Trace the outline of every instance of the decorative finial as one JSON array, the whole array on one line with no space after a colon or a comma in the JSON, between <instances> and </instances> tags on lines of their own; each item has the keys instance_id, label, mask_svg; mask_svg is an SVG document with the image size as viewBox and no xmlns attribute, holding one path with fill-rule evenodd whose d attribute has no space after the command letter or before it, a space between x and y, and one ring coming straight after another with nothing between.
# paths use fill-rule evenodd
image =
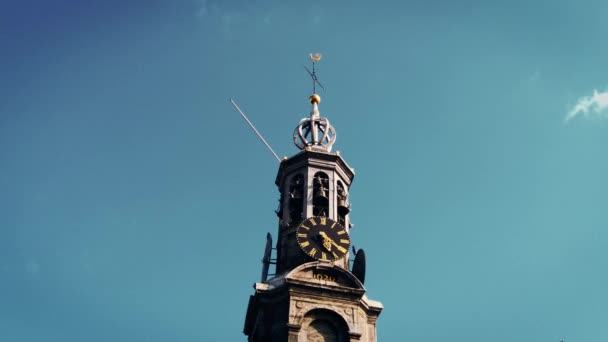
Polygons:
<instances>
[{"instance_id":1,"label":"decorative finial","mask_svg":"<svg viewBox=\"0 0 608 342\"><path fill-rule=\"evenodd\" d=\"M321 117L318 107L321 101L320 97L316 92L316 87L317 83L324 91L323 85L317 79L315 68L315 63L321 60L321 53L314 54L310 53L309 58L312 62L312 72L304 65L313 81L313 95L309 96L309 101L312 105L312 109L309 117L302 119L294 131L293 137L294 143L299 149L309 151L314 150L326 152L330 152L333 144L336 138L336 133L334 128L330 124L328 119Z\"/></svg>"}]
</instances>

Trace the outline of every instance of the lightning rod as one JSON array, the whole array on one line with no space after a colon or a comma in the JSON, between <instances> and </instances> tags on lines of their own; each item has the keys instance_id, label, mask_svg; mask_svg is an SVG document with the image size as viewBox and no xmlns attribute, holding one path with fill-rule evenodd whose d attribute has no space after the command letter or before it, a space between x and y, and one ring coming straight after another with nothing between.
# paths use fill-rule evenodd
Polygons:
<instances>
[{"instance_id":1,"label":"lightning rod","mask_svg":"<svg viewBox=\"0 0 608 342\"><path fill-rule=\"evenodd\" d=\"M270 146L263 137L258 131L247 117L237 105L231 97L230 101L235 108L253 130L259 138L265 145L269 151L273 154L277 161L280 163L281 161L279 157Z\"/></svg>"}]
</instances>

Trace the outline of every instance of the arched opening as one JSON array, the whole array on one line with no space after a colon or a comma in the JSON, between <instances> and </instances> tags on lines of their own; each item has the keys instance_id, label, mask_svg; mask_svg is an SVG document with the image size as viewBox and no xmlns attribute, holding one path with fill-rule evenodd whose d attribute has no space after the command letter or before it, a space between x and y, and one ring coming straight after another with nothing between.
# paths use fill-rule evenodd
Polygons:
<instances>
[{"instance_id":1,"label":"arched opening","mask_svg":"<svg viewBox=\"0 0 608 342\"><path fill-rule=\"evenodd\" d=\"M329 321L321 319L317 319L310 324L308 328L307 335L307 342L338 342L338 333L335 328L333 324Z\"/></svg>"},{"instance_id":2,"label":"arched opening","mask_svg":"<svg viewBox=\"0 0 608 342\"><path fill-rule=\"evenodd\" d=\"M302 327L298 341L307 342L345 342L349 341L349 329L347 324L341 316L334 312L326 309L315 309L306 314L302 322Z\"/></svg>"},{"instance_id":3,"label":"arched opening","mask_svg":"<svg viewBox=\"0 0 608 342\"><path fill-rule=\"evenodd\" d=\"M329 210L329 179L328 175L322 172L317 172L313 178L313 216L328 216Z\"/></svg>"},{"instance_id":4,"label":"arched opening","mask_svg":"<svg viewBox=\"0 0 608 342\"><path fill-rule=\"evenodd\" d=\"M299 174L291 179L289 187L289 225L297 224L304 219L304 209L303 205L304 201L304 179L303 175Z\"/></svg>"},{"instance_id":5,"label":"arched opening","mask_svg":"<svg viewBox=\"0 0 608 342\"><path fill-rule=\"evenodd\" d=\"M337 203L338 221L341 225L345 226L346 222L346 216L350 211L350 205L348 202L348 194L342 182L338 180L337 183Z\"/></svg>"}]
</instances>

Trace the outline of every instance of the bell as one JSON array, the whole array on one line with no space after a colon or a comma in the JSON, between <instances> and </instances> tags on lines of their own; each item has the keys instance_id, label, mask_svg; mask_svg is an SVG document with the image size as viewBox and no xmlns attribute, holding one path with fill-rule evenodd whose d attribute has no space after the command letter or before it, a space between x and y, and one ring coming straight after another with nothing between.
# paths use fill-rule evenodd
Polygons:
<instances>
[{"instance_id":1,"label":"bell","mask_svg":"<svg viewBox=\"0 0 608 342\"><path fill-rule=\"evenodd\" d=\"M337 205L338 207L338 214L341 216L346 216L350 211L350 206L346 201L345 199L338 199Z\"/></svg>"},{"instance_id":2,"label":"bell","mask_svg":"<svg viewBox=\"0 0 608 342\"><path fill-rule=\"evenodd\" d=\"M327 194L324 188L317 188L319 189L315 190L314 197L315 201L325 202L329 201L328 200Z\"/></svg>"}]
</instances>

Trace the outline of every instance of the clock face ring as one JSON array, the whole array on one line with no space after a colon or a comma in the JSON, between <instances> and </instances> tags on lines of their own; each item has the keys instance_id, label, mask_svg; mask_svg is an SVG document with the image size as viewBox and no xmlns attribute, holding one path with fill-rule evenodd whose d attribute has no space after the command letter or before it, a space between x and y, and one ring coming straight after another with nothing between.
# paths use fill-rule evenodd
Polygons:
<instances>
[{"instance_id":1,"label":"clock face ring","mask_svg":"<svg viewBox=\"0 0 608 342\"><path fill-rule=\"evenodd\" d=\"M300 224L296 230L296 236L298 244L303 252L316 259L321 260L337 261L345 257L350 246L350 238L345 228L338 223L324 216L315 216L307 219Z\"/></svg>"}]
</instances>

